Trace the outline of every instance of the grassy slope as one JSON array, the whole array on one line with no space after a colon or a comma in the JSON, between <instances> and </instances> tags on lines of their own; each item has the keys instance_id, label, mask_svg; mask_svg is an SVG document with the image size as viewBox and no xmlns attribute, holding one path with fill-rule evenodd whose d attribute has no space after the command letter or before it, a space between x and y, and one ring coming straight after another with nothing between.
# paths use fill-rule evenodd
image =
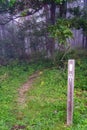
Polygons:
<instances>
[{"instance_id":1,"label":"grassy slope","mask_svg":"<svg viewBox=\"0 0 87 130\"><path fill-rule=\"evenodd\" d=\"M33 88L28 92L26 105L24 109L17 105L17 99L18 95L17 91L21 84L25 82L31 74L35 71L43 68L48 65L50 67L49 63L45 63L45 65L42 63L36 64L30 64L32 65L25 64L17 65L17 64L5 67L1 67L0 70L0 130L9 130L11 129L13 125L24 125L26 126L26 130L86 130L87 128L87 76L87 58L86 60L87 52L83 58L83 51L81 55L81 51L77 56L76 51L75 53L70 56L73 57L77 58L76 63L76 76L75 81L74 102L74 125L71 127L67 127L66 124L66 108L67 88L67 73L66 69L58 69L54 68L50 69L45 69L41 70L42 75L37 80L34 84ZM65 60L64 63L67 67Z\"/></svg>"},{"instance_id":2,"label":"grassy slope","mask_svg":"<svg viewBox=\"0 0 87 130\"><path fill-rule=\"evenodd\" d=\"M28 80L29 76L30 75L36 71L37 70L44 67L43 65L39 64L39 63L35 65L36 64L29 64L31 65L24 63L20 64L14 63L8 66L1 66L0 69L0 130L10 130L12 126L13 125L17 123L15 122L18 122L16 115L17 115L19 111L17 107L18 107L17 104L17 100L16 102L18 95L18 89L22 84Z\"/></svg>"},{"instance_id":3,"label":"grassy slope","mask_svg":"<svg viewBox=\"0 0 87 130\"><path fill-rule=\"evenodd\" d=\"M25 112L26 110L25 114L27 118L29 130L65 130L72 129L81 130L81 128L85 130L86 128L87 130L87 91L83 91L81 90L87 88L87 76L84 72L86 71L87 65L87 63L83 71L83 66L81 70L80 66L76 68L76 75L75 88L74 103L75 101L74 114L74 123L73 127L69 128L66 127L66 107L67 89L67 76L66 71L54 69L50 70L47 70L43 71L42 77L39 79L38 80L34 87L30 92L29 90L28 99L28 104L26 107ZM27 114L28 112L28 116Z\"/></svg>"}]
</instances>

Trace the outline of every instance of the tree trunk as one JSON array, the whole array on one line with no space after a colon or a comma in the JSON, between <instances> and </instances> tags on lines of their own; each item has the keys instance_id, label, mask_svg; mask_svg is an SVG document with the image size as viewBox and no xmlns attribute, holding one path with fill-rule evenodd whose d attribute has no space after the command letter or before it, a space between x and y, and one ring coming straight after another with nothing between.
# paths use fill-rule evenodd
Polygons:
<instances>
[{"instance_id":1,"label":"tree trunk","mask_svg":"<svg viewBox=\"0 0 87 130\"><path fill-rule=\"evenodd\" d=\"M85 47L87 50L87 34L85 37L86 40L85 41Z\"/></svg>"},{"instance_id":2,"label":"tree trunk","mask_svg":"<svg viewBox=\"0 0 87 130\"><path fill-rule=\"evenodd\" d=\"M60 17L65 18L66 17L67 9L67 1L63 0L62 3L61 5L60 3Z\"/></svg>"},{"instance_id":3,"label":"tree trunk","mask_svg":"<svg viewBox=\"0 0 87 130\"><path fill-rule=\"evenodd\" d=\"M55 15L56 5L54 1L52 1L51 4L50 10L50 14L51 24L54 25L55 23Z\"/></svg>"},{"instance_id":4,"label":"tree trunk","mask_svg":"<svg viewBox=\"0 0 87 130\"><path fill-rule=\"evenodd\" d=\"M84 0L84 7L87 12L87 0ZM87 35L85 35L85 41L86 39L85 44L85 48L87 48Z\"/></svg>"},{"instance_id":5,"label":"tree trunk","mask_svg":"<svg viewBox=\"0 0 87 130\"><path fill-rule=\"evenodd\" d=\"M46 24L46 28L48 28L49 18L49 7L46 3L44 6L44 10L46 21L45 19ZM46 49L46 53L47 57L50 57L49 52L49 33L47 31L45 34L45 41Z\"/></svg>"},{"instance_id":6,"label":"tree trunk","mask_svg":"<svg viewBox=\"0 0 87 130\"><path fill-rule=\"evenodd\" d=\"M50 8L50 17L51 25L54 25L55 23L55 17L56 5L54 1L52 0ZM50 46L50 50L51 58L54 59L54 55L55 45L55 39L54 38L50 38L50 44L49 42Z\"/></svg>"}]
</instances>

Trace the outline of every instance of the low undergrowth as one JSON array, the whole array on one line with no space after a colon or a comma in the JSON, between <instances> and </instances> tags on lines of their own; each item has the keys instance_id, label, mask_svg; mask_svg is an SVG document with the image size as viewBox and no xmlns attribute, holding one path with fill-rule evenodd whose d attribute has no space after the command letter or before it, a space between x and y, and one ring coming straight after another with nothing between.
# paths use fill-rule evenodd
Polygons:
<instances>
[{"instance_id":1,"label":"low undergrowth","mask_svg":"<svg viewBox=\"0 0 87 130\"><path fill-rule=\"evenodd\" d=\"M0 130L10 130L12 128L13 124L16 124L17 120L18 108L16 108L20 106L17 106L18 89L19 87L29 79L29 75L30 75L36 71L41 69L47 66L47 62L44 66L42 62L38 62L37 64L32 63L32 64L25 63L21 63L21 64L17 62L15 62L11 64L6 66L1 66L0 69Z\"/></svg>"},{"instance_id":2,"label":"low undergrowth","mask_svg":"<svg viewBox=\"0 0 87 130\"><path fill-rule=\"evenodd\" d=\"M50 62L46 61L42 62L42 61L35 63L27 64L29 63L21 63L15 62L10 65L0 67L0 130L14 130L18 129L31 130L86 130L87 128L87 61L86 56L83 57L84 53L76 55L75 52L68 55L71 57L69 57L61 63L54 65ZM74 114L73 125L69 128L66 124L66 112L67 92L67 59L70 58L76 57L76 61L75 74L76 72L75 80L74 101ZM32 88L27 92L27 97L26 103L24 108L20 107L17 102L18 96L18 90L21 85L27 81L30 75L38 70L41 75L40 77L37 77L37 79L33 84Z\"/></svg>"}]
</instances>

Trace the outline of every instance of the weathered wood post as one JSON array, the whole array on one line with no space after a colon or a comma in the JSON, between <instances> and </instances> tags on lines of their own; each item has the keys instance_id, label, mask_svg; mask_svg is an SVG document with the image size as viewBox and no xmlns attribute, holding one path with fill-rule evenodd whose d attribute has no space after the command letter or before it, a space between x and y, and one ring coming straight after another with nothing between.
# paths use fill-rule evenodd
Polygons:
<instances>
[{"instance_id":1,"label":"weathered wood post","mask_svg":"<svg viewBox=\"0 0 87 130\"><path fill-rule=\"evenodd\" d=\"M75 60L69 60L68 63L68 86L67 99L67 125L72 125L73 121L73 103L74 89L74 75L75 71L74 73L75 69Z\"/></svg>"}]
</instances>

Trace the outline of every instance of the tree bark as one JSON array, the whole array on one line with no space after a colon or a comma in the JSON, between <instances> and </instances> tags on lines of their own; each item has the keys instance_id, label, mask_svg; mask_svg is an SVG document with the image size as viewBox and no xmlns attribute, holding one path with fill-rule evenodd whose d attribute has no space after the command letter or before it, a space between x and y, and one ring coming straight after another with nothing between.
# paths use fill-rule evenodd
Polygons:
<instances>
[{"instance_id":1,"label":"tree bark","mask_svg":"<svg viewBox=\"0 0 87 130\"><path fill-rule=\"evenodd\" d=\"M84 0L84 7L87 12L87 0ZM85 41L86 39L85 44L85 48L87 48L87 35L85 35Z\"/></svg>"},{"instance_id":2,"label":"tree bark","mask_svg":"<svg viewBox=\"0 0 87 130\"><path fill-rule=\"evenodd\" d=\"M54 25L55 23L55 17L56 5L54 1L54 0L51 1L50 12L50 17L51 25ZM54 55L55 47L55 39L53 38L51 38L50 41L49 45L50 43L50 50L51 58L54 59Z\"/></svg>"},{"instance_id":3,"label":"tree bark","mask_svg":"<svg viewBox=\"0 0 87 130\"><path fill-rule=\"evenodd\" d=\"M56 5L54 1L52 0L50 10L50 14L51 24L54 25L55 23L55 15Z\"/></svg>"},{"instance_id":4,"label":"tree bark","mask_svg":"<svg viewBox=\"0 0 87 130\"><path fill-rule=\"evenodd\" d=\"M60 17L65 18L66 17L67 9L67 1L63 0L62 3L61 5L60 3Z\"/></svg>"}]
</instances>

